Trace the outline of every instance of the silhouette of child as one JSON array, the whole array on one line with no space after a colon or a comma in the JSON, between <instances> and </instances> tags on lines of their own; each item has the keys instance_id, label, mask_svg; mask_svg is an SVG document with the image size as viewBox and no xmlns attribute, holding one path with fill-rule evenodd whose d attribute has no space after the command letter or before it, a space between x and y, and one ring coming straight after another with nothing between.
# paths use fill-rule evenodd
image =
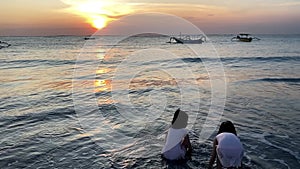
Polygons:
<instances>
[{"instance_id":1,"label":"silhouette of child","mask_svg":"<svg viewBox=\"0 0 300 169\"><path fill-rule=\"evenodd\" d=\"M192 149L188 134L188 130L186 128L188 120L188 115L184 112L179 109L178 108L174 114L171 126L168 130L168 131L165 144L162 150L162 153L163 157L169 160L183 160L189 157L190 157Z\"/></svg>"},{"instance_id":2,"label":"silhouette of child","mask_svg":"<svg viewBox=\"0 0 300 169\"><path fill-rule=\"evenodd\" d=\"M218 134L214 140L212 153L208 168L210 169L212 168L216 158L217 158L217 169L222 169L222 167L235 169L237 169L241 168L242 164L242 160L244 151L243 147L238 137L237 136L235 128L232 122L231 121L227 121L222 123L219 129Z\"/></svg>"}]
</instances>

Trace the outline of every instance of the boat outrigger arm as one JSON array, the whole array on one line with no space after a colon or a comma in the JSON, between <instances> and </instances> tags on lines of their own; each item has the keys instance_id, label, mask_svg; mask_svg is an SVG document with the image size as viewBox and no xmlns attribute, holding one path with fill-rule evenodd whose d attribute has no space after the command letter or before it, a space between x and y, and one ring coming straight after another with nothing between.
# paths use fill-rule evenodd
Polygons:
<instances>
[{"instance_id":1,"label":"boat outrigger arm","mask_svg":"<svg viewBox=\"0 0 300 169\"><path fill-rule=\"evenodd\" d=\"M180 33L180 37L173 37L175 36L170 37L170 40L166 43L173 43L188 44L200 44L206 41L206 37L201 35L194 35L196 36L188 35L181 35Z\"/></svg>"},{"instance_id":2,"label":"boat outrigger arm","mask_svg":"<svg viewBox=\"0 0 300 169\"><path fill-rule=\"evenodd\" d=\"M12 45L6 42L0 41L0 49L9 47L10 46Z\"/></svg>"}]
</instances>

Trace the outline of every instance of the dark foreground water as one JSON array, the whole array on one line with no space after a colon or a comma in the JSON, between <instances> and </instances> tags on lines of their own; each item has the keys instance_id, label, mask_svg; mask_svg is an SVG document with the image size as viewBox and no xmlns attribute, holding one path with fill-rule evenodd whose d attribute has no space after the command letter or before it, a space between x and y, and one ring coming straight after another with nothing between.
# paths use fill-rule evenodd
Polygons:
<instances>
[{"instance_id":1,"label":"dark foreground water","mask_svg":"<svg viewBox=\"0 0 300 169\"><path fill-rule=\"evenodd\" d=\"M0 168L177 168L205 168L208 162L215 131L209 139L200 140L200 132L206 128L202 127L211 106L212 97L219 97L212 94L212 83L208 69L217 63L222 63L225 75L221 74L213 77L217 79L226 78L225 91L226 95L224 113L212 112L218 115L212 119L216 122L207 125L212 129L223 120L231 120L236 126L240 138L245 148L245 156L243 162L247 168L280 168L298 169L300 165L300 99L300 35L260 35L262 40L250 43L230 42L231 35L211 35L209 42L201 45L197 54L185 45L167 44L168 37L131 37L127 38L115 36L101 37L85 42L82 37L0 37L1 41L10 42L12 47L0 49ZM191 160L184 165L172 164L163 161L160 156L164 138L163 132L167 129L174 112L179 106L190 114L189 122L190 136L194 150ZM206 54L213 51L215 58Z\"/></svg>"}]
</instances>

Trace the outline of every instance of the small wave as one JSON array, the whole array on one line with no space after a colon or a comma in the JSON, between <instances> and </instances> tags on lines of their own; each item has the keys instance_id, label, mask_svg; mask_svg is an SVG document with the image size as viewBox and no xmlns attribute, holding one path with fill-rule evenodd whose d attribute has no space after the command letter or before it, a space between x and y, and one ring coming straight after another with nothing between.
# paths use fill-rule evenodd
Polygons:
<instances>
[{"instance_id":1,"label":"small wave","mask_svg":"<svg viewBox=\"0 0 300 169\"><path fill-rule=\"evenodd\" d=\"M234 60L247 61L261 61L265 62L269 61L272 62L276 62L293 61L300 61L300 56L278 56L274 57L233 57L225 58L221 58L222 61L230 61Z\"/></svg>"},{"instance_id":2,"label":"small wave","mask_svg":"<svg viewBox=\"0 0 300 169\"><path fill-rule=\"evenodd\" d=\"M28 59L26 60L15 60L5 61L7 65L8 64L15 64L30 63L44 63L52 65L61 64L72 64L76 63L72 60L53 60L37 59Z\"/></svg>"},{"instance_id":3,"label":"small wave","mask_svg":"<svg viewBox=\"0 0 300 169\"><path fill-rule=\"evenodd\" d=\"M260 78L262 79L251 80L254 81L259 81L274 82L289 82L298 83L300 82L300 78Z\"/></svg>"},{"instance_id":4,"label":"small wave","mask_svg":"<svg viewBox=\"0 0 300 169\"><path fill-rule=\"evenodd\" d=\"M214 61L219 59L223 62L241 61L247 61L260 62L278 62L295 61L300 61L300 56L277 56L275 57L229 57L211 58L206 57L190 58L182 58L183 61L188 62L193 62L198 63L204 61L202 60L209 61Z\"/></svg>"},{"instance_id":5,"label":"small wave","mask_svg":"<svg viewBox=\"0 0 300 169\"><path fill-rule=\"evenodd\" d=\"M194 62L199 63L197 62L202 62L202 59L200 58L183 58L181 59L185 62Z\"/></svg>"},{"instance_id":6,"label":"small wave","mask_svg":"<svg viewBox=\"0 0 300 169\"><path fill-rule=\"evenodd\" d=\"M52 60L34 59L30 59L28 60L16 60L2 61L0 65L3 65L3 68L1 69L11 69L20 68L33 67L43 65L57 66L64 65L74 65L75 63L75 61L73 60Z\"/></svg>"},{"instance_id":7,"label":"small wave","mask_svg":"<svg viewBox=\"0 0 300 169\"><path fill-rule=\"evenodd\" d=\"M25 126L32 124L44 123L47 121L49 121L55 119L66 119L74 116L76 112L75 111L72 106L65 106L67 107L53 109L51 110L46 110L39 112L32 112L27 114L11 116L2 116L0 120L0 127L2 127L4 126L8 128L17 128Z\"/></svg>"}]
</instances>

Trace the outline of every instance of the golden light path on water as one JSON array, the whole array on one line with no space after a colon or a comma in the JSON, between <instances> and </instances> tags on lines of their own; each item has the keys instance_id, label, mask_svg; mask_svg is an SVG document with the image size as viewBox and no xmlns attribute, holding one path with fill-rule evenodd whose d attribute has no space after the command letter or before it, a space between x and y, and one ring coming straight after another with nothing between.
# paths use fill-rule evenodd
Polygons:
<instances>
[{"instance_id":1,"label":"golden light path on water","mask_svg":"<svg viewBox=\"0 0 300 169\"><path fill-rule=\"evenodd\" d=\"M101 29L107 26L107 24L125 15L129 14L133 12L133 10L130 5L123 5L125 4L118 1L110 1L88 0L61 0L63 3L69 6L69 7L63 10L66 12L71 13L82 17L86 19L86 22L90 24L93 27L97 29Z\"/></svg>"}]
</instances>

